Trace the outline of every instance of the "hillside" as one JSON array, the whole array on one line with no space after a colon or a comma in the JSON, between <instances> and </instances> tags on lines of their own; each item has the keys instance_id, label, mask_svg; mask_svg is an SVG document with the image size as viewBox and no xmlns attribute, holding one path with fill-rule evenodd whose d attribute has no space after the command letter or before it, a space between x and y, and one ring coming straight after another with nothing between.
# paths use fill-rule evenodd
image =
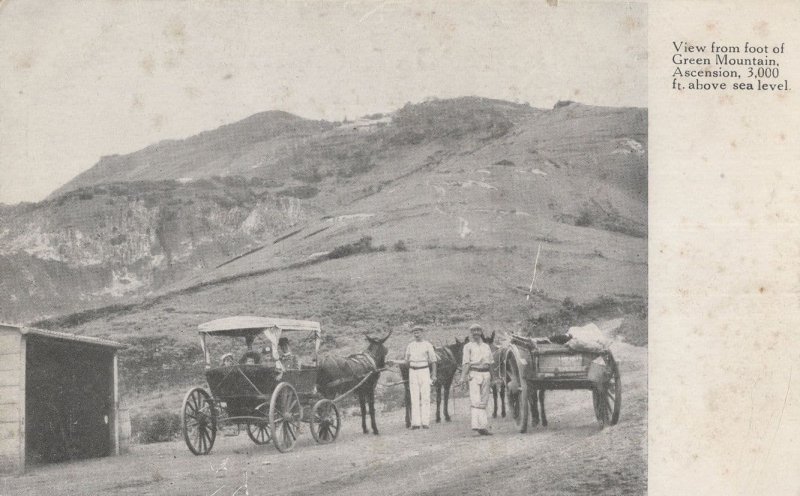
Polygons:
<instances>
[{"instance_id":1,"label":"hillside","mask_svg":"<svg viewBox=\"0 0 800 496\"><path fill-rule=\"evenodd\" d=\"M572 104L545 111L507 102L469 97L407 105L393 114L372 116L346 123L311 122L282 112L266 112L183 140L162 142L130 155L107 157L40 203L0 208L0 289L10 296L0 303L0 317L12 321L27 321L110 304L126 304L165 290L218 277L213 268L236 256L269 244L276 238L303 229L308 232L333 226L326 234L300 243L301 235L282 244L291 257L269 249L225 269L221 274L289 264L339 243L353 242L346 236L332 233L355 229L367 234L380 226L397 237L404 228L410 245L425 246L437 244L440 230L451 230L469 245L479 241L478 221L494 223L495 216L510 229L528 229L537 224L551 233L567 226L590 227L642 239L646 233L646 111L638 109L609 109ZM495 249L501 241L491 236L485 242ZM353 219L371 219L350 229ZM533 241L527 238L521 245L531 250Z\"/></svg>"},{"instance_id":2,"label":"hillside","mask_svg":"<svg viewBox=\"0 0 800 496\"><path fill-rule=\"evenodd\" d=\"M429 325L435 342L461 335L470 321L480 321L493 330L545 333L588 320L622 318L621 334L635 344L646 344L647 246L647 110L594 107L571 103L544 110L478 97L410 104L391 114L370 116L348 123L315 122L272 111L180 141L165 142L129 155L104 159L42 203L0 208L0 291L9 296L0 300L0 321L36 321L41 326L119 339L131 345L122 358L124 393L136 405L152 404L162 391L174 392L198 380L200 355L195 330L199 322L236 314L271 315L320 320L326 332L325 350L354 351L363 347L362 333L404 328L412 322ZM542 245L534 294L526 300L538 246ZM399 331L388 342L395 355L408 337Z\"/></svg>"}]
</instances>

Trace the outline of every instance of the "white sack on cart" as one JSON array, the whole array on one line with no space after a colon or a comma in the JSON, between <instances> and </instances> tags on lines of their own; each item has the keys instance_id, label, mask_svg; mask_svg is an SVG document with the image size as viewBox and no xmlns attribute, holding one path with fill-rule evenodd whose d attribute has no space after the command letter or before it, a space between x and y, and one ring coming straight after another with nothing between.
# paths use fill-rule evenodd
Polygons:
<instances>
[{"instance_id":1,"label":"white sack on cart","mask_svg":"<svg viewBox=\"0 0 800 496\"><path fill-rule=\"evenodd\" d=\"M565 344L569 348L578 351L602 351L608 348L612 341L609 337L605 335L601 329L594 322L581 327L570 327L568 333L573 338Z\"/></svg>"}]
</instances>

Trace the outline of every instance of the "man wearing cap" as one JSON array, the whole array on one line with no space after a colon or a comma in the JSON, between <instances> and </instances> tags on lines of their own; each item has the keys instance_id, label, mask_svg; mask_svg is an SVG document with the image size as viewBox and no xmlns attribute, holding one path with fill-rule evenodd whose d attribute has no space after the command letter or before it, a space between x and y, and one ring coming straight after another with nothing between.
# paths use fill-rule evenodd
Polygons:
<instances>
[{"instance_id":1,"label":"man wearing cap","mask_svg":"<svg viewBox=\"0 0 800 496\"><path fill-rule=\"evenodd\" d=\"M409 387L411 399L411 421L412 429L429 428L430 422L430 390L431 382L436 380L436 368L437 356L432 345L422 338L423 330L422 326L415 326L412 330L414 339L407 347L405 354L405 361L409 369Z\"/></svg>"},{"instance_id":2,"label":"man wearing cap","mask_svg":"<svg viewBox=\"0 0 800 496\"><path fill-rule=\"evenodd\" d=\"M488 430L488 422L487 409L491 383L491 366L493 362L493 356L489 345L483 342L483 329L477 324L473 324L470 328L471 341L464 345L463 349L462 372L461 382L463 383L469 378L469 391L471 411L471 427L481 435L492 435Z\"/></svg>"}]
</instances>

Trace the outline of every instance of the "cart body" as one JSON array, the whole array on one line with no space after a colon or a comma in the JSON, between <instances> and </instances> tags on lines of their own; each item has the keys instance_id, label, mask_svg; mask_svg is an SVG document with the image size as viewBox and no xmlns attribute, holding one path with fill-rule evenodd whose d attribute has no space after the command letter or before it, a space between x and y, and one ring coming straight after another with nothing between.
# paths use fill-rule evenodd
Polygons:
<instances>
[{"instance_id":1,"label":"cart body","mask_svg":"<svg viewBox=\"0 0 800 496\"><path fill-rule=\"evenodd\" d=\"M532 391L561 390L591 390L595 416L601 425L613 425L618 422L621 405L621 385L618 366L610 349L599 347L573 347L549 342L547 339L539 339L516 335L512 336L507 362L504 366L513 385L520 392L518 413L514 413L522 433L526 431L529 408L537 408L535 402L529 402L529 397L535 397Z\"/></svg>"}]
</instances>

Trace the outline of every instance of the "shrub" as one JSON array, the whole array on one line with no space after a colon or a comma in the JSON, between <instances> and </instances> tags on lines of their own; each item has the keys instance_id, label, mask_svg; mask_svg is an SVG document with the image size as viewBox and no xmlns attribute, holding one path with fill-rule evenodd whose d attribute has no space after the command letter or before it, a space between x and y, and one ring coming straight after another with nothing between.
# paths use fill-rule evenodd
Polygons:
<instances>
[{"instance_id":1,"label":"shrub","mask_svg":"<svg viewBox=\"0 0 800 496\"><path fill-rule=\"evenodd\" d=\"M131 430L132 438L142 444L172 441L180 434L181 430L180 416L176 412L172 412L165 409L160 409L150 413L134 415L131 419Z\"/></svg>"},{"instance_id":2,"label":"shrub","mask_svg":"<svg viewBox=\"0 0 800 496\"><path fill-rule=\"evenodd\" d=\"M404 386L402 384L389 387L381 387L382 391L379 391L379 399L383 404L382 412L387 412L403 408L405 404L405 391Z\"/></svg>"},{"instance_id":3,"label":"shrub","mask_svg":"<svg viewBox=\"0 0 800 496\"><path fill-rule=\"evenodd\" d=\"M385 251L385 246L372 247L372 238L369 236L364 236L360 239L353 243L339 246L330 251L327 256L328 259L337 259L361 253L369 253L379 251Z\"/></svg>"},{"instance_id":4,"label":"shrub","mask_svg":"<svg viewBox=\"0 0 800 496\"><path fill-rule=\"evenodd\" d=\"M409 251L404 241L402 240L398 240L393 246L394 251L401 252Z\"/></svg>"},{"instance_id":5,"label":"shrub","mask_svg":"<svg viewBox=\"0 0 800 496\"><path fill-rule=\"evenodd\" d=\"M571 100L559 100L554 106L553 108L556 109L574 104L575 102Z\"/></svg>"},{"instance_id":6,"label":"shrub","mask_svg":"<svg viewBox=\"0 0 800 496\"><path fill-rule=\"evenodd\" d=\"M279 196L284 196L293 197L299 199L307 199L315 197L320 191L315 187L307 185L302 185L300 186L291 187L278 191L276 194Z\"/></svg>"},{"instance_id":7,"label":"shrub","mask_svg":"<svg viewBox=\"0 0 800 496\"><path fill-rule=\"evenodd\" d=\"M593 225L593 218L591 214L587 209L582 209L575 221L575 225L581 227L587 227Z\"/></svg>"},{"instance_id":8,"label":"shrub","mask_svg":"<svg viewBox=\"0 0 800 496\"><path fill-rule=\"evenodd\" d=\"M530 317L524 323L525 332L530 335L545 336L564 331L571 326L582 325L593 320L620 317L626 315L634 315L646 321L647 305L641 298L631 298L619 299L607 296L603 296L578 305L569 297L564 299L561 306L558 310Z\"/></svg>"},{"instance_id":9,"label":"shrub","mask_svg":"<svg viewBox=\"0 0 800 496\"><path fill-rule=\"evenodd\" d=\"M307 183L318 183L323 180L323 176L320 172L318 166L312 166L312 167L305 169L293 172L291 175L291 177L297 180Z\"/></svg>"}]
</instances>

